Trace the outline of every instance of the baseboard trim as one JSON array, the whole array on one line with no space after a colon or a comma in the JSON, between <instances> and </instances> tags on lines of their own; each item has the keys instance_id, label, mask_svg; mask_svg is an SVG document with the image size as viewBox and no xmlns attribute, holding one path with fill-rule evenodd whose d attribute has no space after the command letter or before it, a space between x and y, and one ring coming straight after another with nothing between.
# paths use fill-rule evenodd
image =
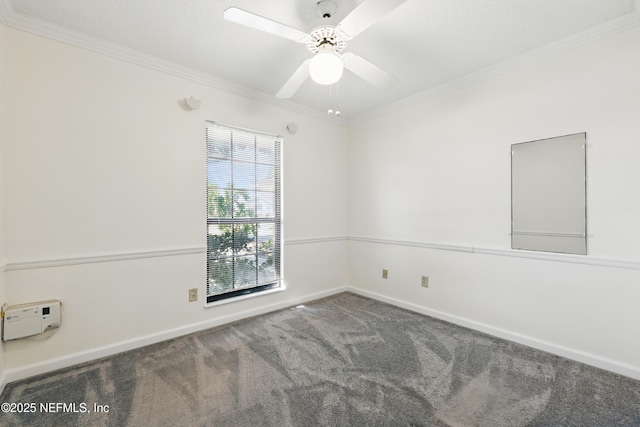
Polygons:
<instances>
[{"instance_id":1,"label":"baseboard trim","mask_svg":"<svg viewBox=\"0 0 640 427\"><path fill-rule=\"evenodd\" d=\"M347 286L342 286L290 299L258 308L243 311L229 315L125 341L18 368L4 370L0 375L0 395L7 384L49 372L98 359L160 342L246 318L267 313L345 292L349 292L370 298L412 311L518 343L635 379L640 380L640 368L638 367L534 338L451 314L428 308L373 292Z\"/></svg>"},{"instance_id":2,"label":"baseboard trim","mask_svg":"<svg viewBox=\"0 0 640 427\"><path fill-rule=\"evenodd\" d=\"M5 387L8 383L6 371L3 371L1 375L0 373L0 396L4 390Z\"/></svg>"},{"instance_id":3,"label":"baseboard trim","mask_svg":"<svg viewBox=\"0 0 640 427\"><path fill-rule=\"evenodd\" d=\"M49 372L98 359L182 336L192 333L230 323L239 320L267 313L330 296L347 291L347 287L338 287L290 299L257 308L242 311L229 315L152 334L73 354L13 369L5 369L0 378L0 394L7 384Z\"/></svg>"},{"instance_id":4,"label":"baseboard trim","mask_svg":"<svg viewBox=\"0 0 640 427\"><path fill-rule=\"evenodd\" d=\"M535 338L465 318L404 301L373 292L347 286L346 291L393 305L402 308L452 323L461 326L524 345L592 366L609 371L635 379L640 381L640 367L624 363L596 355Z\"/></svg>"}]
</instances>

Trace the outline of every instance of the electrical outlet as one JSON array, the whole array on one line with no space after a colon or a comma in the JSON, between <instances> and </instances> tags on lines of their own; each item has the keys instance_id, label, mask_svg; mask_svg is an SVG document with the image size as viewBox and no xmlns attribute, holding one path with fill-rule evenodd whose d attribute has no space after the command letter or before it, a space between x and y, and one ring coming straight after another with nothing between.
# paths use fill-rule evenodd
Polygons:
<instances>
[{"instance_id":1,"label":"electrical outlet","mask_svg":"<svg viewBox=\"0 0 640 427\"><path fill-rule=\"evenodd\" d=\"M388 271L387 269L383 269L382 272L382 277L383 279L387 279L388 277Z\"/></svg>"},{"instance_id":2,"label":"electrical outlet","mask_svg":"<svg viewBox=\"0 0 640 427\"><path fill-rule=\"evenodd\" d=\"M189 289L189 302L192 302L197 301L198 297L198 289L196 288L193 288Z\"/></svg>"},{"instance_id":3,"label":"electrical outlet","mask_svg":"<svg viewBox=\"0 0 640 427\"><path fill-rule=\"evenodd\" d=\"M421 286L427 288L428 288L429 283L428 282L428 276L422 276L421 279Z\"/></svg>"}]
</instances>

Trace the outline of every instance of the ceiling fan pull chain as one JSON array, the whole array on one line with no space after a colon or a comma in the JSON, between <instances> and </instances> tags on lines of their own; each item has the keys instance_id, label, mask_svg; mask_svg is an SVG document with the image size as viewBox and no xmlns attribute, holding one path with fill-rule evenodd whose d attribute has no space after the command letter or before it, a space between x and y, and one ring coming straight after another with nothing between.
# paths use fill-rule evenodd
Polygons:
<instances>
[{"instance_id":1,"label":"ceiling fan pull chain","mask_svg":"<svg viewBox=\"0 0 640 427\"><path fill-rule=\"evenodd\" d=\"M339 82L336 82L336 109L335 113L334 113L336 117L340 116L339 103Z\"/></svg>"}]
</instances>

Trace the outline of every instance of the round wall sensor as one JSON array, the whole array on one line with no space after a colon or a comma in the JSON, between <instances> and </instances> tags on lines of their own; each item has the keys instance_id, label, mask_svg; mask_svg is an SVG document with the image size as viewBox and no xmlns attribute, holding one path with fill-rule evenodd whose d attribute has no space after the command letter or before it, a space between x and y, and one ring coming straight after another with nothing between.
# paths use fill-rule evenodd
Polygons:
<instances>
[{"instance_id":1,"label":"round wall sensor","mask_svg":"<svg viewBox=\"0 0 640 427\"><path fill-rule=\"evenodd\" d=\"M295 134L296 133L298 129L298 125L296 123L292 122L290 123L288 123L286 127L288 132L291 134Z\"/></svg>"},{"instance_id":2,"label":"round wall sensor","mask_svg":"<svg viewBox=\"0 0 640 427\"><path fill-rule=\"evenodd\" d=\"M196 98L192 96L190 97L185 99L185 101L188 107L193 110L200 108L201 104L201 100Z\"/></svg>"}]
</instances>

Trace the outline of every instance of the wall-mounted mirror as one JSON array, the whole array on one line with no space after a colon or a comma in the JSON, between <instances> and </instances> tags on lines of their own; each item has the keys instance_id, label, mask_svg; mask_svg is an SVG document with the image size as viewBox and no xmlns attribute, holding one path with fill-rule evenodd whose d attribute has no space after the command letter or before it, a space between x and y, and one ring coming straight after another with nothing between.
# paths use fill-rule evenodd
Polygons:
<instances>
[{"instance_id":1,"label":"wall-mounted mirror","mask_svg":"<svg viewBox=\"0 0 640 427\"><path fill-rule=\"evenodd\" d=\"M586 132L570 135L527 142L512 145L512 249L519 249L587 255L586 186Z\"/></svg>"}]
</instances>

